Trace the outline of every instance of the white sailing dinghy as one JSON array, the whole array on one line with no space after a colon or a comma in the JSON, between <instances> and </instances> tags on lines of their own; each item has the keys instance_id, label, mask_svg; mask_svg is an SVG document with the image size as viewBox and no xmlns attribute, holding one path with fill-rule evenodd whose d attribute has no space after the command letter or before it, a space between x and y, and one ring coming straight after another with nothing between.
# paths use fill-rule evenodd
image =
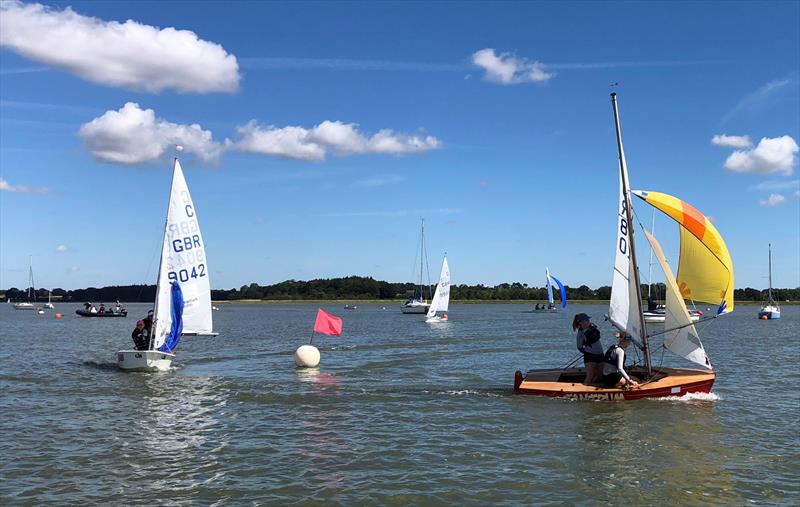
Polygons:
<instances>
[{"instance_id":1,"label":"white sailing dinghy","mask_svg":"<svg viewBox=\"0 0 800 507\"><path fill-rule=\"evenodd\" d=\"M762 320L766 320L779 319L781 315L781 311L779 305L778 306L773 298L772 290L771 271L771 242L769 245L769 283L768 300L767 305L762 307L758 314L758 318Z\"/></svg>"},{"instance_id":2,"label":"white sailing dinghy","mask_svg":"<svg viewBox=\"0 0 800 507\"><path fill-rule=\"evenodd\" d=\"M436 288L428 311L426 317L426 322L430 323L445 322L449 320L447 313L449 307L450 291L450 274L446 254L443 261L439 281ZM437 315L437 312L442 312L444 315Z\"/></svg>"},{"instance_id":3,"label":"white sailing dinghy","mask_svg":"<svg viewBox=\"0 0 800 507\"><path fill-rule=\"evenodd\" d=\"M179 161L175 159L157 283L156 298L148 350L121 350L117 352L117 363L122 370L161 371L168 370L175 356L174 352L182 336L213 335L209 274L205 251L205 246L200 229L197 215Z\"/></svg>"},{"instance_id":4,"label":"white sailing dinghy","mask_svg":"<svg viewBox=\"0 0 800 507\"><path fill-rule=\"evenodd\" d=\"M538 303L534 309L534 312L558 312L565 309L567 305L566 291L564 285L555 277L550 274L549 267L546 267L546 288L548 299L548 305L546 306L539 307ZM559 288L561 301L561 310L555 305L552 287L552 282L555 282Z\"/></svg>"},{"instance_id":5,"label":"white sailing dinghy","mask_svg":"<svg viewBox=\"0 0 800 507\"><path fill-rule=\"evenodd\" d=\"M514 389L519 393L543 396L606 400L629 400L710 392L716 376L683 300L707 301L719 304L717 316L733 311L733 265L725 242L710 220L691 205L677 198L663 193L631 190L622 142L616 94L611 93L619 158L619 199L615 261L608 319L620 332L628 335L643 354L644 365L624 368L640 385L630 388L592 384L584 386L585 369L569 367L515 372ZM638 197L673 219L679 226L681 249L679 271L676 277L667 263L660 246L653 236L643 231L664 272L666 285L665 328L662 332L648 333L643 313L641 291L633 230L633 209L632 196ZM702 368L671 368L653 364L650 338L663 335L663 348L694 363Z\"/></svg>"}]
</instances>

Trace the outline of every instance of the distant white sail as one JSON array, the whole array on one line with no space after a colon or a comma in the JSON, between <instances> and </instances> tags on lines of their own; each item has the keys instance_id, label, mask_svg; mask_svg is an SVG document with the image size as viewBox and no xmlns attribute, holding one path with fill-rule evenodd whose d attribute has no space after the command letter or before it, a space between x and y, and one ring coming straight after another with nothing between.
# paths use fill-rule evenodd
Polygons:
<instances>
[{"instance_id":1,"label":"distant white sail","mask_svg":"<svg viewBox=\"0 0 800 507\"><path fill-rule=\"evenodd\" d=\"M551 278L550 276L549 267L546 267L546 285L549 307L553 307L554 303L554 298L553 298Z\"/></svg>"},{"instance_id":2,"label":"distant white sail","mask_svg":"<svg viewBox=\"0 0 800 507\"><path fill-rule=\"evenodd\" d=\"M642 336L641 302L636 284L635 268L630 256L630 247L632 243L633 226L628 224L627 213L629 198L625 191L629 188L626 163L620 140L620 166L618 218L616 252L609 312L609 319L614 326L621 331L625 332L638 341Z\"/></svg>"},{"instance_id":3,"label":"distant white sail","mask_svg":"<svg viewBox=\"0 0 800 507\"><path fill-rule=\"evenodd\" d=\"M429 309L427 315L428 318L435 316L438 311L444 312L448 311L450 294L450 273L446 256L443 261L440 277Z\"/></svg>"},{"instance_id":4,"label":"distant white sail","mask_svg":"<svg viewBox=\"0 0 800 507\"><path fill-rule=\"evenodd\" d=\"M664 346L674 353L708 369L713 369L690 317L682 296L677 285L676 279L665 257L659 242L648 232L644 231L654 253L664 273L666 286L665 317L664 329L674 329L664 334Z\"/></svg>"},{"instance_id":5,"label":"distant white sail","mask_svg":"<svg viewBox=\"0 0 800 507\"><path fill-rule=\"evenodd\" d=\"M171 189L157 285L156 303L154 313L153 348L157 350L164 342L170 332L171 324L171 282L176 281L180 284L184 299L183 320L183 334L209 334L213 333L209 275L203 240L194 206L179 161L175 159Z\"/></svg>"}]
</instances>

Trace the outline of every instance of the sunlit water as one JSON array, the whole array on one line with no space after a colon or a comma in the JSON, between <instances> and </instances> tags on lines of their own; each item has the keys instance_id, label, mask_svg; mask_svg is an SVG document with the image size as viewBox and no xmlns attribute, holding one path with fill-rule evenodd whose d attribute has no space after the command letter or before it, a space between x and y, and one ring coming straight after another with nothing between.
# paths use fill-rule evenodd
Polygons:
<instances>
[{"instance_id":1,"label":"sunlit water","mask_svg":"<svg viewBox=\"0 0 800 507\"><path fill-rule=\"evenodd\" d=\"M786 306L781 321L757 321L755 306L738 306L736 312L701 328L701 335L719 376L712 393L689 398L625 402L564 401L512 394L514 370L565 365L575 356L570 316L579 310L601 318L608 308L600 305L572 305L567 314L534 314L521 305L452 305L449 324L426 325L421 316L400 314L398 306L361 305L353 312L332 304L323 307L345 318L342 338L316 337L322 356L318 370L295 370L292 353L309 339L316 305L224 305L214 316L219 337L184 338L172 371L163 374L121 373L114 363L116 349L130 346L130 331L147 306L130 304L131 318L89 319L75 316L76 305L59 304L62 320L0 305L2 348L0 352L0 504L170 503L179 505L206 504L580 504L609 502L619 505L794 505L800 497L798 326L800 307ZM687 365L667 354L656 353L655 363ZM610 346L610 328L603 324L603 343Z\"/></svg>"}]
</instances>

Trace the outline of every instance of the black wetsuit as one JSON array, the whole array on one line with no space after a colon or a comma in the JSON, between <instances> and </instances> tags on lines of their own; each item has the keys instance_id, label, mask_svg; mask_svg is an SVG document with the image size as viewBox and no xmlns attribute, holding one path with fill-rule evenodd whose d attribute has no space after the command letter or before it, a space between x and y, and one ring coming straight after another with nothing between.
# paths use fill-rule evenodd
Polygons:
<instances>
[{"instance_id":1,"label":"black wetsuit","mask_svg":"<svg viewBox=\"0 0 800 507\"><path fill-rule=\"evenodd\" d=\"M149 334L145 328L141 329L137 327L133 331L131 336L134 342L136 350L147 350L149 347Z\"/></svg>"}]
</instances>

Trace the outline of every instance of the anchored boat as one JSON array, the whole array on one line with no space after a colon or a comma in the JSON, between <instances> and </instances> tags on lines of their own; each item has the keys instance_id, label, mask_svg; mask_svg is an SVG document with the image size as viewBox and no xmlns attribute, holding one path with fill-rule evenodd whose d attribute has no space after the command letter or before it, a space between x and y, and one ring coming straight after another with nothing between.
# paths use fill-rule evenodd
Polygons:
<instances>
[{"instance_id":1,"label":"anchored boat","mask_svg":"<svg viewBox=\"0 0 800 507\"><path fill-rule=\"evenodd\" d=\"M12 307L16 310L35 310L36 295L35 288L33 273L32 268L32 255L29 260L29 285L27 293L27 301L15 303Z\"/></svg>"},{"instance_id":2,"label":"anchored boat","mask_svg":"<svg viewBox=\"0 0 800 507\"><path fill-rule=\"evenodd\" d=\"M758 314L759 319L766 320L779 319L781 315L781 311L779 305L776 304L773 298L771 276L771 242L769 245L769 283L768 300L767 305L762 307Z\"/></svg>"},{"instance_id":3,"label":"anchored boat","mask_svg":"<svg viewBox=\"0 0 800 507\"><path fill-rule=\"evenodd\" d=\"M654 192L631 192L622 140L616 94L612 92L611 99L614 113L619 159L619 196L616 253L608 318L615 328L630 336L643 355L644 365L625 369L640 385L627 389L582 384L585 374L584 368L570 368L522 371L515 372L514 390L519 393L555 397L612 400L629 400L710 392L716 377L683 299L711 302L720 305L716 315L706 321L733 310L733 266L725 243L712 223L694 207L672 196ZM666 296L664 331L648 334L642 307L642 298L634 239L632 195L636 195L675 220L679 225L681 241L681 257L678 277L674 276L656 238L643 230L665 274ZM702 367L702 369L656 367L652 362L650 338L663 335L662 347Z\"/></svg>"},{"instance_id":4,"label":"anchored boat","mask_svg":"<svg viewBox=\"0 0 800 507\"><path fill-rule=\"evenodd\" d=\"M424 218L421 222L420 245L420 266L418 284L415 294L401 305L401 312L405 314L427 314L431 305L426 298L426 293L430 297L430 277L428 271L428 281L427 285L423 285L423 268L427 266L427 253L425 247L424 224Z\"/></svg>"},{"instance_id":5,"label":"anchored boat","mask_svg":"<svg viewBox=\"0 0 800 507\"><path fill-rule=\"evenodd\" d=\"M117 352L117 365L124 370L153 371L168 370L175 356L174 352L182 335L215 335L212 330L212 316L209 277L204 245L195 208L177 157L174 162L173 174L158 275L155 304L148 348L144 350L121 350Z\"/></svg>"}]
</instances>

